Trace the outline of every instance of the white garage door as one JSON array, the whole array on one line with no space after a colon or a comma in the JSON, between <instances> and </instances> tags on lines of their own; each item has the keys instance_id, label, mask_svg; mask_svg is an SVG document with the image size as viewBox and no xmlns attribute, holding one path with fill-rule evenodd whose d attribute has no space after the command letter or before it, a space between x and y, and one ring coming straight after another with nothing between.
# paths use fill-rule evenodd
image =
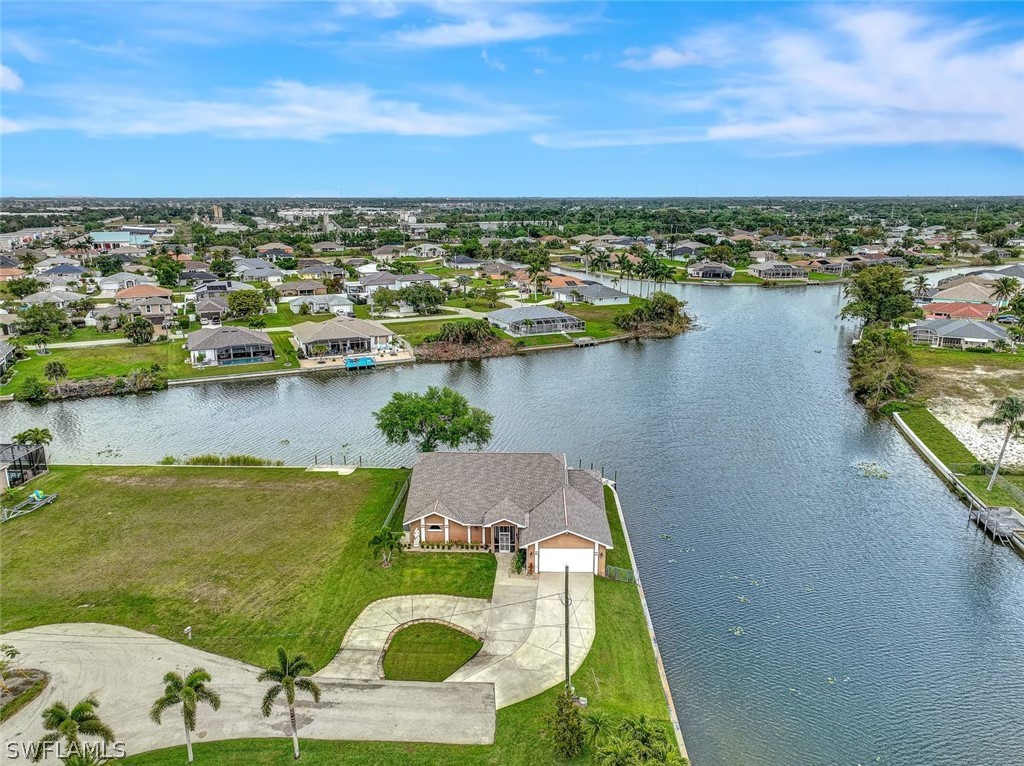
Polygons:
<instances>
[{"instance_id":1,"label":"white garage door","mask_svg":"<svg viewBox=\"0 0 1024 766\"><path fill-rule=\"evenodd\" d=\"M571 572L594 572L594 553L592 548L543 548L539 549L539 572L564 572L567 564Z\"/></svg>"}]
</instances>

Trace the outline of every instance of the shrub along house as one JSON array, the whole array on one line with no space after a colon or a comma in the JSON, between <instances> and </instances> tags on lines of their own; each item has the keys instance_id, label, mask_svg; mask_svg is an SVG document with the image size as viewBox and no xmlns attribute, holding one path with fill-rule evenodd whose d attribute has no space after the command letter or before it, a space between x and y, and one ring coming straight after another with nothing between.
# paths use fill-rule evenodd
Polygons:
<instances>
[{"instance_id":1,"label":"shrub along house","mask_svg":"<svg viewBox=\"0 0 1024 766\"><path fill-rule=\"evenodd\" d=\"M593 471L569 468L563 453L426 453L419 455L412 473L403 524L407 541L414 549L433 544L455 543L474 544L496 553L525 552L527 572L562 572L567 565L571 571L604 575L606 551L613 547L605 509L602 478Z\"/></svg>"}]
</instances>

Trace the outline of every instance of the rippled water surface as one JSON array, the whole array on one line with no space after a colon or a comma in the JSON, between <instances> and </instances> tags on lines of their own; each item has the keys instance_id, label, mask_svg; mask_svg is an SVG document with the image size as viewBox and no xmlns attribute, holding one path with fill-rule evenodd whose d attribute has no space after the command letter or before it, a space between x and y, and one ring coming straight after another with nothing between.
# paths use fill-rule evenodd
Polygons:
<instances>
[{"instance_id":1,"label":"rippled water surface","mask_svg":"<svg viewBox=\"0 0 1024 766\"><path fill-rule=\"evenodd\" d=\"M494 449L558 451L616 474L690 754L698 766L861 764L1008 766L1024 763L1024 559L991 544L966 523L966 513L888 422L871 419L846 392L845 356L853 329L836 319L841 296L832 286L787 290L679 287L702 328L672 341L622 344L472 363L381 369L368 374L292 378L176 389L160 394L33 407L10 405L0 408L0 433L45 424L57 434L53 452L59 460L142 463L170 454L246 452L305 465L315 455L393 465L411 462L409 450L389 447L374 432L370 413L388 400L392 391L450 384L496 415ZM865 478L855 465L874 461L889 471L889 479Z\"/></svg>"}]
</instances>

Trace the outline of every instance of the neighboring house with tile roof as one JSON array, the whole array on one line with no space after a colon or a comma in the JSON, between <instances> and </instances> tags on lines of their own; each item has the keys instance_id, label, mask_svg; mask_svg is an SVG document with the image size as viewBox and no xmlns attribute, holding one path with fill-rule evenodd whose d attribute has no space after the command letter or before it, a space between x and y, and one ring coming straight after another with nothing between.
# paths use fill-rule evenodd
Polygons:
<instances>
[{"instance_id":1,"label":"neighboring house with tile roof","mask_svg":"<svg viewBox=\"0 0 1024 766\"><path fill-rule=\"evenodd\" d=\"M403 523L407 541L415 547L431 544L458 542L479 545L498 554L525 550L528 572L562 572L567 565L571 571L604 575L606 553L613 545L605 508L603 481L597 472L568 467L564 453L435 452L419 454L412 473Z\"/></svg>"}]
</instances>

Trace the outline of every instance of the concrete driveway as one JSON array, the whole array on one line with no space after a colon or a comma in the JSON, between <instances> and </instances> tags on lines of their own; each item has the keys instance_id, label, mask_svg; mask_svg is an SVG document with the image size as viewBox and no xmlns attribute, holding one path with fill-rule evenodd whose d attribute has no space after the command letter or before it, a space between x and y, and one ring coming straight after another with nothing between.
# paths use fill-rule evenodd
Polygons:
<instances>
[{"instance_id":1,"label":"concrete driveway","mask_svg":"<svg viewBox=\"0 0 1024 766\"><path fill-rule=\"evenodd\" d=\"M500 560L492 600L433 595L406 596L379 600L365 608L348 631L337 656L314 676L324 691L320 704L301 697L297 705L300 737L317 739L489 744L494 740L495 710L533 696L561 683L564 673L564 639L563 574L544 574L531 578L509 576L506 560ZM258 668L152 635L109 624L71 623L44 626L6 634L2 638L21 649L23 665L50 671L53 680L43 693L3 726L0 761L6 763L7 742L37 741L42 734L40 711L58 699L72 703L94 692L101 703L100 714L132 753L182 744L183 735L176 711L170 711L161 727L148 720L148 709L163 690L161 678L170 668L185 672L200 665L210 672L224 703L219 711L200 709L195 742L252 737L288 737L287 709L281 702L268 720L258 712L266 685L257 682ZM379 663L390 636L404 625L425 620L452 624L484 640L480 653L443 683L383 681ZM592 574L570 575L570 661L575 672L592 645L595 629Z\"/></svg>"},{"instance_id":2,"label":"concrete driveway","mask_svg":"<svg viewBox=\"0 0 1024 766\"><path fill-rule=\"evenodd\" d=\"M426 621L449 624L475 636L484 643L480 653L444 683L481 682L494 684L496 707L501 708L536 695L564 680L564 574L542 574L533 578L510 576L507 560L499 559L498 572L491 600L435 595L417 595L382 599L366 607L349 629L335 658L321 672L323 676L379 680L383 678L381 659L390 636L407 624ZM589 650L595 633L595 618L593 597L593 574L571 574L570 579L570 660L573 672L579 667Z\"/></svg>"},{"instance_id":3,"label":"concrete driveway","mask_svg":"<svg viewBox=\"0 0 1024 766\"><path fill-rule=\"evenodd\" d=\"M7 742L37 741L44 733L39 717L43 709L59 699L71 704L94 692L101 703L99 713L126 745L129 754L184 744L179 710L169 711L160 727L147 718L151 703L163 693L162 675L171 668L184 672L201 665L213 675L213 686L223 697L220 711L200 708L194 742L255 737L290 737L287 708L281 701L270 718L261 716L260 704L267 685L256 682L259 668L144 633L106 624L75 623L45 626L6 634L2 639L20 648L24 666L46 669L53 677L43 694L3 725L0 762L6 762ZM297 706L299 730L302 738L469 744L492 744L495 724L494 687L487 683L446 684L342 679L315 674L323 690L320 704L300 695ZM282 741L282 752L289 752L290 744Z\"/></svg>"}]
</instances>

